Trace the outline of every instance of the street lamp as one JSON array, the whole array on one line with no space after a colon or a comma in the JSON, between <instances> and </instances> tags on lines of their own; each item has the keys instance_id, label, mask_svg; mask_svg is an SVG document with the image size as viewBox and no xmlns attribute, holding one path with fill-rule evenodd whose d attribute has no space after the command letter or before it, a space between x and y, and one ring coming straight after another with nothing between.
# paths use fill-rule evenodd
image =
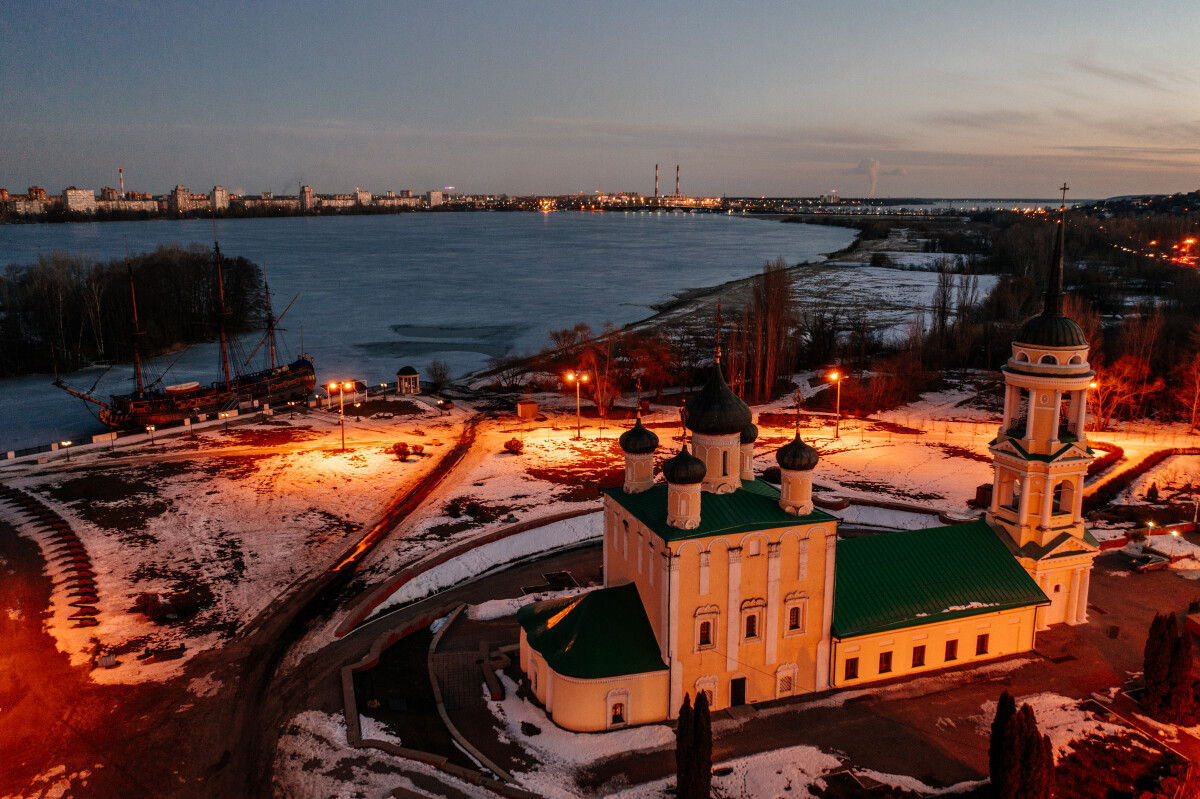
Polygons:
<instances>
[{"instance_id":1,"label":"street lamp","mask_svg":"<svg viewBox=\"0 0 1200 799\"><path fill-rule=\"evenodd\" d=\"M69 440L64 440L60 442L60 443L63 448L66 449L68 463L70 460L70 452L69 448L73 442Z\"/></svg>"},{"instance_id":2,"label":"street lamp","mask_svg":"<svg viewBox=\"0 0 1200 799\"><path fill-rule=\"evenodd\" d=\"M576 371L568 371L565 377L568 383L572 383L576 386L577 409L577 433L576 440L582 439L581 430L581 412L580 385L589 380L589 375L584 371L574 372Z\"/></svg>"},{"instance_id":3,"label":"street lamp","mask_svg":"<svg viewBox=\"0 0 1200 799\"><path fill-rule=\"evenodd\" d=\"M1092 394L1089 392L1087 399L1087 404L1086 402L1088 412L1091 412ZM1089 384L1089 390L1094 391L1098 386L1098 381L1091 381ZM1096 417L1094 413L1092 413L1093 421L1093 430L1094 432L1098 430Z\"/></svg>"},{"instance_id":4,"label":"street lamp","mask_svg":"<svg viewBox=\"0 0 1200 799\"><path fill-rule=\"evenodd\" d=\"M833 381L836 387L835 424L835 439L840 438L840 386L841 382L844 377L839 371L835 370L829 374L828 378Z\"/></svg>"},{"instance_id":5,"label":"street lamp","mask_svg":"<svg viewBox=\"0 0 1200 799\"><path fill-rule=\"evenodd\" d=\"M147 431L150 436L152 447L154 444L154 433L157 428L153 425L147 425L146 428Z\"/></svg>"},{"instance_id":6,"label":"street lamp","mask_svg":"<svg viewBox=\"0 0 1200 799\"><path fill-rule=\"evenodd\" d=\"M332 382L327 386L331 395L336 390L339 394L339 411L341 430L341 450L345 453L345 427L344 404L344 397L345 391L349 390L355 386L351 381L345 381L341 383L336 382Z\"/></svg>"},{"instance_id":7,"label":"street lamp","mask_svg":"<svg viewBox=\"0 0 1200 799\"><path fill-rule=\"evenodd\" d=\"M1171 530L1172 540L1171 561L1174 562L1175 552L1175 543L1179 536L1179 530Z\"/></svg>"}]
</instances>

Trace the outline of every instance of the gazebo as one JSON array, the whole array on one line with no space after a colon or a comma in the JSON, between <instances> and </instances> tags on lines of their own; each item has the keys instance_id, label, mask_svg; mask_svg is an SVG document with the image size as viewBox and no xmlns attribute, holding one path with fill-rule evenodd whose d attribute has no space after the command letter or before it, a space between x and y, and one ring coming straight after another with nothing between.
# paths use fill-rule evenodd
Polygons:
<instances>
[{"instance_id":1,"label":"gazebo","mask_svg":"<svg viewBox=\"0 0 1200 799\"><path fill-rule=\"evenodd\" d=\"M397 392L401 395L420 394L419 375L415 368L411 366L405 366L398 371L397 376Z\"/></svg>"}]
</instances>

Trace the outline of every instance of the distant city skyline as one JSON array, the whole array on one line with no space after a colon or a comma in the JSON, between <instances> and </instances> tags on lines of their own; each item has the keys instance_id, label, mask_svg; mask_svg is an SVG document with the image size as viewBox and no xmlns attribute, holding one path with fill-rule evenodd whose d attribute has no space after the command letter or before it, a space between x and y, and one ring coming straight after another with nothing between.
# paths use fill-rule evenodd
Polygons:
<instances>
[{"instance_id":1,"label":"distant city skyline","mask_svg":"<svg viewBox=\"0 0 1200 799\"><path fill-rule=\"evenodd\" d=\"M836 189L845 197L955 197L1051 197L1064 179L1074 198L1187 191L1200 187L1200 80L1191 65L1200 19L1190 4L881 3L729 4L361 3L335 7L312 3L220 4L48 3L7 7L0 28L0 186L10 189L115 186L122 166L127 190L163 194L179 183L199 192L220 184L234 193L295 193L302 182L321 192L412 190L417 193L449 186L468 194L560 194L603 190L652 194L654 164L661 168L660 193L674 191L674 165L681 164L681 191L688 195L815 196Z\"/></svg>"}]
</instances>

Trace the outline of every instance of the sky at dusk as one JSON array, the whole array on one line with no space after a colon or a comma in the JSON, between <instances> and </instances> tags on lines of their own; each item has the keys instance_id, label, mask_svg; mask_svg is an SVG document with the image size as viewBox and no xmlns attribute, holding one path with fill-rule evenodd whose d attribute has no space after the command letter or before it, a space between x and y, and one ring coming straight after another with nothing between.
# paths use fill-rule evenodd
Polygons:
<instances>
[{"instance_id":1,"label":"sky at dusk","mask_svg":"<svg viewBox=\"0 0 1200 799\"><path fill-rule=\"evenodd\" d=\"M117 166L124 167L126 189L164 193L178 183L203 193L217 183L238 192L295 193L301 181L321 192L455 187L464 193L560 193L604 190L652 193L654 164L660 163L663 193L673 191L676 162L687 195L804 196L838 189L843 196L867 196L874 178L877 196L1050 197L1065 179L1076 199L1200 189L1200 11L1193 2L959 3L508 2L250 3L5 3L0 21L0 185L9 189L117 186Z\"/></svg>"}]
</instances>

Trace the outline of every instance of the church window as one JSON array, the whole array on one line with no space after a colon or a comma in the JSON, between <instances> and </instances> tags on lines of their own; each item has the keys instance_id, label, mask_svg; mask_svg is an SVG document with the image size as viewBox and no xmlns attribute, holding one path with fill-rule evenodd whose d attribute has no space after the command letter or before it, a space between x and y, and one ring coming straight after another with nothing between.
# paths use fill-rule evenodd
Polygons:
<instances>
[{"instance_id":1,"label":"church window","mask_svg":"<svg viewBox=\"0 0 1200 799\"><path fill-rule=\"evenodd\" d=\"M1060 593L1062 588L1061 584L1056 584L1054 587L1053 593Z\"/></svg>"},{"instance_id":2,"label":"church window","mask_svg":"<svg viewBox=\"0 0 1200 799\"><path fill-rule=\"evenodd\" d=\"M892 657L893 653L890 651L885 652L881 652L879 656L879 674L890 673L892 670Z\"/></svg>"},{"instance_id":3,"label":"church window","mask_svg":"<svg viewBox=\"0 0 1200 799\"><path fill-rule=\"evenodd\" d=\"M722 476L728 476L729 472L728 465L728 451L722 451Z\"/></svg>"},{"instance_id":4,"label":"church window","mask_svg":"<svg viewBox=\"0 0 1200 799\"><path fill-rule=\"evenodd\" d=\"M958 655L958 639L946 641L945 648L945 661L953 661L957 659Z\"/></svg>"},{"instance_id":5,"label":"church window","mask_svg":"<svg viewBox=\"0 0 1200 799\"><path fill-rule=\"evenodd\" d=\"M779 682L779 694L790 694L793 689L793 677L790 675L780 677Z\"/></svg>"},{"instance_id":6,"label":"church window","mask_svg":"<svg viewBox=\"0 0 1200 799\"><path fill-rule=\"evenodd\" d=\"M977 635L976 655L984 655L988 653L989 643L989 635L988 633Z\"/></svg>"},{"instance_id":7,"label":"church window","mask_svg":"<svg viewBox=\"0 0 1200 799\"><path fill-rule=\"evenodd\" d=\"M807 609L808 601L806 592L798 591L787 594L784 601L784 636L802 635L807 632Z\"/></svg>"},{"instance_id":8,"label":"church window","mask_svg":"<svg viewBox=\"0 0 1200 799\"><path fill-rule=\"evenodd\" d=\"M1051 354L1047 354L1042 357L1040 361L1043 364L1047 364L1058 365L1058 361L1056 357Z\"/></svg>"},{"instance_id":9,"label":"church window","mask_svg":"<svg viewBox=\"0 0 1200 799\"><path fill-rule=\"evenodd\" d=\"M912 655L912 667L921 667L925 665L925 655L926 649L925 645L913 646Z\"/></svg>"},{"instance_id":10,"label":"church window","mask_svg":"<svg viewBox=\"0 0 1200 799\"><path fill-rule=\"evenodd\" d=\"M859 662L857 657L846 659L844 666L844 679L848 680L857 679L858 677L858 668Z\"/></svg>"},{"instance_id":11,"label":"church window","mask_svg":"<svg viewBox=\"0 0 1200 799\"><path fill-rule=\"evenodd\" d=\"M1082 364L1082 357L1079 355L1074 355L1069 362L1071 365L1075 365Z\"/></svg>"},{"instance_id":12,"label":"church window","mask_svg":"<svg viewBox=\"0 0 1200 799\"><path fill-rule=\"evenodd\" d=\"M695 615L694 641L696 651L704 649L713 649L718 638L718 608L712 604L698 609Z\"/></svg>"},{"instance_id":13,"label":"church window","mask_svg":"<svg viewBox=\"0 0 1200 799\"><path fill-rule=\"evenodd\" d=\"M618 702L612 705L611 712L611 724L614 725L624 724L626 720L624 703Z\"/></svg>"},{"instance_id":14,"label":"church window","mask_svg":"<svg viewBox=\"0 0 1200 799\"><path fill-rule=\"evenodd\" d=\"M745 620L745 638L748 640L758 638L758 617L757 613L751 613L746 615Z\"/></svg>"}]
</instances>

